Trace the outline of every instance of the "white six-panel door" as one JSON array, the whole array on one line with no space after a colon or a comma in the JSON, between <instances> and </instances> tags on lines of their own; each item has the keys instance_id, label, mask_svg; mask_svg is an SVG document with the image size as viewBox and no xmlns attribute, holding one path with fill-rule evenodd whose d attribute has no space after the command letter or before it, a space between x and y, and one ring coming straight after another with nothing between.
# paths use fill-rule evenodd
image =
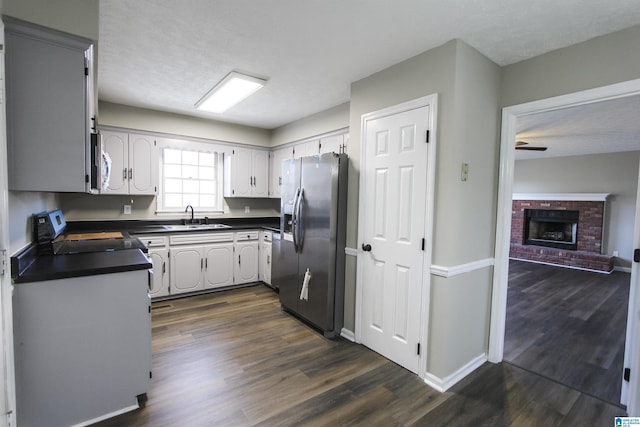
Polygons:
<instances>
[{"instance_id":1,"label":"white six-panel door","mask_svg":"<svg viewBox=\"0 0 640 427\"><path fill-rule=\"evenodd\" d=\"M360 191L364 191L364 212L359 216L364 222L359 235L362 246L361 315L360 339L363 344L415 373L419 373L419 362L418 347L421 331L421 308L424 267L424 247L426 215L428 149L426 139L429 120L429 105L366 121L363 126L364 179Z\"/></svg>"}]
</instances>

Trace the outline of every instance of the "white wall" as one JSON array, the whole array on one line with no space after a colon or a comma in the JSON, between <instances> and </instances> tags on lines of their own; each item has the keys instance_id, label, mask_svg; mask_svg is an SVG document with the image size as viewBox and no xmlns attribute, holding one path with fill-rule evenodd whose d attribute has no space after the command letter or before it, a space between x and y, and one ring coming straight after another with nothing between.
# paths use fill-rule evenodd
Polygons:
<instances>
[{"instance_id":1,"label":"white wall","mask_svg":"<svg viewBox=\"0 0 640 427\"><path fill-rule=\"evenodd\" d=\"M612 255L614 251L619 251L619 256L616 260L616 266L630 267L633 256L633 235L638 177L638 167L640 160L640 152L625 152L593 155L516 161L515 165L513 189L514 193L611 193L606 205L605 218L605 235L603 241L603 253Z\"/></svg>"}]
</instances>

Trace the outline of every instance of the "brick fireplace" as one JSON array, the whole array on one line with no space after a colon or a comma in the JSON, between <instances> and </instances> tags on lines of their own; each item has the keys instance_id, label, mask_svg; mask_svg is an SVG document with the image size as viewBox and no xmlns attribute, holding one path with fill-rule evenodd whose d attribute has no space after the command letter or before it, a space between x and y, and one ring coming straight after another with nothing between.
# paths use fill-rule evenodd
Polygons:
<instances>
[{"instance_id":1,"label":"brick fireplace","mask_svg":"<svg viewBox=\"0 0 640 427\"><path fill-rule=\"evenodd\" d=\"M512 202L512 215L510 253L511 258L603 272L610 272L613 268L613 257L602 254L605 206L607 194L514 194Z\"/></svg>"}]
</instances>

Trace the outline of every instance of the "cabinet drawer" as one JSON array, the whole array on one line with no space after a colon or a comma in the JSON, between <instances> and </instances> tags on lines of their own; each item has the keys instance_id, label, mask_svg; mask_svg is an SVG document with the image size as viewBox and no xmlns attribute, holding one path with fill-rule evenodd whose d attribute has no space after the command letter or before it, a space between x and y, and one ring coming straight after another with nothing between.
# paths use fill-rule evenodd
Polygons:
<instances>
[{"instance_id":1,"label":"cabinet drawer","mask_svg":"<svg viewBox=\"0 0 640 427\"><path fill-rule=\"evenodd\" d=\"M148 248L159 247L165 247L167 243L167 237L159 235L139 235L135 236Z\"/></svg>"},{"instance_id":2,"label":"cabinet drawer","mask_svg":"<svg viewBox=\"0 0 640 427\"><path fill-rule=\"evenodd\" d=\"M272 242L272 232L268 231L262 231L261 233L263 242Z\"/></svg>"},{"instance_id":3,"label":"cabinet drawer","mask_svg":"<svg viewBox=\"0 0 640 427\"><path fill-rule=\"evenodd\" d=\"M180 234L172 235L169 237L171 245L183 244L208 243L233 242L233 233L184 233Z\"/></svg>"},{"instance_id":4,"label":"cabinet drawer","mask_svg":"<svg viewBox=\"0 0 640 427\"><path fill-rule=\"evenodd\" d=\"M259 231L245 231L241 232L237 232L235 233L237 242L247 241L258 240L259 235Z\"/></svg>"}]
</instances>

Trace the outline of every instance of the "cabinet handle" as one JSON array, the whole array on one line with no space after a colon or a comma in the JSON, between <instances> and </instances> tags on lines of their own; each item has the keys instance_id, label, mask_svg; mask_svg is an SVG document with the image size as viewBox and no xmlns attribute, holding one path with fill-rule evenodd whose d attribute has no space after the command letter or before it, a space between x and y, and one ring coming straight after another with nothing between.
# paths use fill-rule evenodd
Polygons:
<instances>
[{"instance_id":1,"label":"cabinet handle","mask_svg":"<svg viewBox=\"0 0 640 427\"><path fill-rule=\"evenodd\" d=\"M126 182L127 178L127 168L124 168L123 171L123 180L125 180Z\"/></svg>"},{"instance_id":2,"label":"cabinet handle","mask_svg":"<svg viewBox=\"0 0 640 427\"><path fill-rule=\"evenodd\" d=\"M282 178L283 177L279 176L279 184L277 185L281 186L282 184Z\"/></svg>"},{"instance_id":3,"label":"cabinet handle","mask_svg":"<svg viewBox=\"0 0 640 427\"><path fill-rule=\"evenodd\" d=\"M250 176L250 186L253 186L253 178L254 177Z\"/></svg>"},{"instance_id":4,"label":"cabinet handle","mask_svg":"<svg viewBox=\"0 0 640 427\"><path fill-rule=\"evenodd\" d=\"M238 256L238 262L240 266L241 264L241 255Z\"/></svg>"},{"instance_id":5,"label":"cabinet handle","mask_svg":"<svg viewBox=\"0 0 640 427\"><path fill-rule=\"evenodd\" d=\"M202 258L201 261L201 271L203 268L204 261Z\"/></svg>"},{"instance_id":6,"label":"cabinet handle","mask_svg":"<svg viewBox=\"0 0 640 427\"><path fill-rule=\"evenodd\" d=\"M166 262L163 262L162 272L163 276L166 272Z\"/></svg>"},{"instance_id":7,"label":"cabinet handle","mask_svg":"<svg viewBox=\"0 0 640 427\"><path fill-rule=\"evenodd\" d=\"M129 168L129 175L128 173L129 177L129 180L133 179L132 178L132 168Z\"/></svg>"},{"instance_id":8,"label":"cabinet handle","mask_svg":"<svg viewBox=\"0 0 640 427\"><path fill-rule=\"evenodd\" d=\"M269 266L270 262L270 257L271 256L267 255L267 263Z\"/></svg>"},{"instance_id":9,"label":"cabinet handle","mask_svg":"<svg viewBox=\"0 0 640 427\"><path fill-rule=\"evenodd\" d=\"M205 258L205 270L208 269L208 258Z\"/></svg>"}]
</instances>

